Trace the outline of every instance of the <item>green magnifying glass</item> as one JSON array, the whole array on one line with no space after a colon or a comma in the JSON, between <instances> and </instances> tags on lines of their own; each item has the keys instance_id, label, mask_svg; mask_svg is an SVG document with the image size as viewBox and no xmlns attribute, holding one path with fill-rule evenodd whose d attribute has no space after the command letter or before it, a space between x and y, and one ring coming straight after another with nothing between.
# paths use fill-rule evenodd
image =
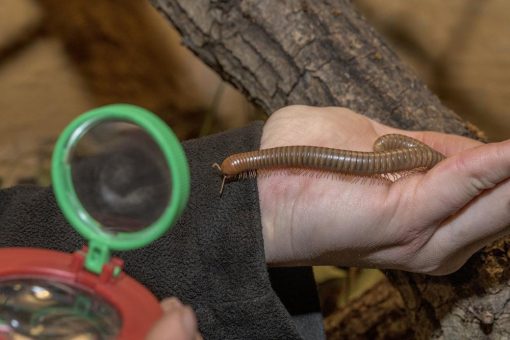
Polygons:
<instances>
[{"instance_id":1,"label":"green magnifying glass","mask_svg":"<svg viewBox=\"0 0 510 340\"><path fill-rule=\"evenodd\" d=\"M108 262L111 250L129 250L144 246L158 238L172 226L183 211L189 195L189 171L181 144L164 122L146 110L130 105L118 104L103 107L93 110L81 116L66 128L57 142L52 161L52 181L57 201L64 215L75 229L89 241L89 248L85 263L86 269L99 274L104 264Z\"/></svg>"},{"instance_id":2,"label":"green magnifying glass","mask_svg":"<svg viewBox=\"0 0 510 340\"><path fill-rule=\"evenodd\" d=\"M157 299L142 285L122 271L122 260L111 256L111 251L125 251L145 246L162 235L173 226L183 211L188 200L190 183L188 166L181 144L168 126L156 116L144 109L135 106L122 104L105 106L85 113L72 122L61 134L56 144L52 161L52 183L57 202L67 220L88 242L88 246L72 254L37 248L0 248L0 340L18 336L43 338L118 339L143 339L162 312Z\"/></svg>"}]
</instances>

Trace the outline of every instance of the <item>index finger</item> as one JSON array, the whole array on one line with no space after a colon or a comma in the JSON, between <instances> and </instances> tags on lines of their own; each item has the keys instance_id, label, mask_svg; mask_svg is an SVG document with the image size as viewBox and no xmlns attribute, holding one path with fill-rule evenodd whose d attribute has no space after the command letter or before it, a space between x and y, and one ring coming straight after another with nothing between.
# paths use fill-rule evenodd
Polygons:
<instances>
[{"instance_id":1,"label":"index finger","mask_svg":"<svg viewBox=\"0 0 510 340\"><path fill-rule=\"evenodd\" d=\"M374 129L377 134L381 135L394 133L408 136L419 140L448 157L452 155L457 154L467 149L470 149L483 144L482 142L476 140L461 136L431 131L409 131L391 127L378 123L374 123Z\"/></svg>"},{"instance_id":2,"label":"index finger","mask_svg":"<svg viewBox=\"0 0 510 340\"><path fill-rule=\"evenodd\" d=\"M476 140L461 136L430 131L421 131L413 132L415 131L411 131L404 133L409 136L417 139L428 145L434 149L442 153L448 157L459 153L465 150L473 148L483 144L485 144L481 142Z\"/></svg>"}]
</instances>

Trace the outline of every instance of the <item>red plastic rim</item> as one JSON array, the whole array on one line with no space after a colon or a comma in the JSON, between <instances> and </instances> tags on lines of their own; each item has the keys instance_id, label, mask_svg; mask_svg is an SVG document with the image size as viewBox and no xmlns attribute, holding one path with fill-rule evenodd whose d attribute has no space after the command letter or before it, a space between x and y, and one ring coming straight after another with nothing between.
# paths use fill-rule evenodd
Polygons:
<instances>
[{"instance_id":1,"label":"red plastic rim","mask_svg":"<svg viewBox=\"0 0 510 340\"><path fill-rule=\"evenodd\" d=\"M28 248L0 248L0 278L3 279L23 277L38 278L57 281L86 288L97 294L117 309L122 319L122 327L118 335L118 339L143 339L153 325L163 314L156 298L142 285L132 278L122 272L116 277L99 276L83 269L84 252L78 252L71 254L44 249Z\"/></svg>"}]
</instances>

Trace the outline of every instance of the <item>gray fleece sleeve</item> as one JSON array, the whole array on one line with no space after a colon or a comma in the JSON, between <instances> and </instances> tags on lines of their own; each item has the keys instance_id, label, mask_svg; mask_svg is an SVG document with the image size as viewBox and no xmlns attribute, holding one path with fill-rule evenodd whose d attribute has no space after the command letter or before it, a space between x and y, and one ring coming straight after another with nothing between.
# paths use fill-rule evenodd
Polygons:
<instances>
[{"instance_id":1,"label":"gray fleece sleeve","mask_svg":"<svg viewBox=\"0 0 510 340\"><path fill-rule=\"evenodd\" d=\"M265 263L256 180L248 180L229 183L220 198L219 191L222 177L210 166L215 162L221 162L228 154L258 149L263 123L254 123L247 127L183 143L191 169L191 194L189 204L175 227L158 240L144 248L119 254L125 261L125 271L145 285L159 298L177 296L185 303L190 304L197 313L200 329L206 339L314 339L323 338L318 302L310 268L272 269L268 271ZM18 187L0 191L0 247L24 246L50 248L70 252L81 248L85 241L63 220L50 188Z\"/></svg>"}]
</instances>

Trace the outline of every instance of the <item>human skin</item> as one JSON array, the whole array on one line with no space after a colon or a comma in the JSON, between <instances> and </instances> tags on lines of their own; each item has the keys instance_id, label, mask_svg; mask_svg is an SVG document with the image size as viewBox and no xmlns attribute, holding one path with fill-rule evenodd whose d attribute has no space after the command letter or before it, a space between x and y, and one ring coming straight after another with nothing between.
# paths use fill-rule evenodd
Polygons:
<instances>
[{"instance_id":1,"label":"human skin","mask_svg":"<svg viewBox=\"0 0 510 340\"><path fill-rule=\"evenodd\" d=\"M388 127L344 108L321 108L302 106L289 106L274 113L265 124L261 141L261 149L292 145L311 145L371 152L373 143L381 135L392 133L404 134L420 140L449 157L428 171L409 175L393 183L380 180L318 175L312 172L301 174L276 171L268 176L259 176L257 180L266 260L269 265L289 266L294 265L335 265L400 269L408 271L440 275L455 271L475 252L486 244L510 232L510 141L488 144L462 137L434 132L412 132ZM147 339L201 340L194 312L174 297L161 302L165 314L153 328Z\"/></svg>"},{"instance_id":2,"label":"human skin","mask_svg":"<svg viewBox=\"0 0 510 340\"><path fill-rule=\"evenodd\" d=\"M393 183L380 180L329 176L276 171L270 175L257 177L266 261L270 265L288 266L293 265L335 265L397 269L436 275L448 274L458 269L475 252L485 245L509 232L510 218L510 141L488 144L462 137L434 132L412 132L388 127L344 108L321 108L302 106L289 106L274 113L265 124L260 149L292 145L310 145L372 152L372 144L380 135L398 133L414 137L446 155L447 159L442 161L429 171L408 175Z\"/></svg>"},{"instance_id":3,"label":"human skin","mask_svg":"<svg viewBox=\"0 0 510 340\"><path fill-rule=\"evenodd\" d=\"M145 340L201 340L203 339L198 331L198 329L196 317L191 307L182 304L181 301L174 297L163 300L160 305L163 311L163 315L153 327L147 336Z\"/></svg>"}]
</instances>

